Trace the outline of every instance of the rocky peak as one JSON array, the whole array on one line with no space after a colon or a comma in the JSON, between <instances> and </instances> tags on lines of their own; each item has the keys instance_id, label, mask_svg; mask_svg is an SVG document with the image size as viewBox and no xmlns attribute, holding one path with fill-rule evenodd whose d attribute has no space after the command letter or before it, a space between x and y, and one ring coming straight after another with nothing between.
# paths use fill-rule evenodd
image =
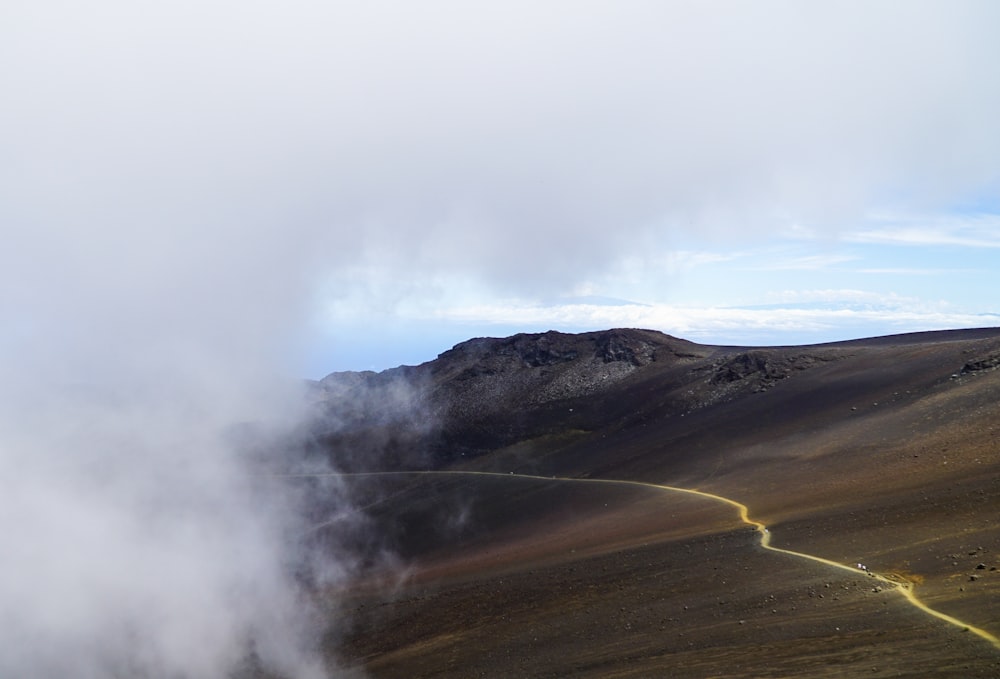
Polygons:
<instances>
[{"instance_id":1,"label":"rocky peak","mask_svg":"<svg viewBox=\"0 0 1000 679\"><path fill-rule=\"evenodd\" d=\"M513 352L528 366L537 368L572 361L578 358L579 354L578 350L556 334L551 332L538 336L521 335L516 337L512 345Z\"/></svg>"},{"instance_id":2,"label":"rocky peak","mask_svg":"<svg viewBox=\"0 0 1000 679\"><path fill-rule=\"evenodd\" d=\"M500 338L477 338L462 342L425 364L374 373L336 373L318 382L336 428L325 437L331 448L357 448L365 436L393 440L382 446L395 450L426 448L444 451L448 456L491 447L502 441L512 441L547 430L545 416L526 415L541 408L563 408L559 403L599 396L648 371L706 357L710 349L654 331L623 329L576 334L553 331ZM568 405L559 413L572 412L580 408ZM424 438L420 445L414 435Z\"/></svg>"},{"instance_id":3,"label":"rocky peak","mask_svg":"<svg viewBox=\"0 0 1000 679\"><path fill-rule=\"evenodd\" d=\"M524 333L505 338L476 338L461 343L440 355L435 363L464 362L495 362L499 359L514 359L525 368L542 368L581 360L588 362L595 359L603 363L625 363L635 367L640 367L656 361L659 350L666 349L668 354L676 356L686 356L691 355L675 348L674 344L689 344L675 338L653 331L622 329L576 334L570 334L553 331L532 334Z\"/></svg>"},{"instance_id":4,"label":"rocky peak","mask_svg":"<svg viewBox=\"0 0 1000 679\"><path fill-rule=\"evenodd\" d=\"M597 357L606 363L623 362L639 367L646 365L656 360L657 346L648 340L624 331L613 330L603 334L597 339L595 351Z\"/></svg>"}]
</instances>

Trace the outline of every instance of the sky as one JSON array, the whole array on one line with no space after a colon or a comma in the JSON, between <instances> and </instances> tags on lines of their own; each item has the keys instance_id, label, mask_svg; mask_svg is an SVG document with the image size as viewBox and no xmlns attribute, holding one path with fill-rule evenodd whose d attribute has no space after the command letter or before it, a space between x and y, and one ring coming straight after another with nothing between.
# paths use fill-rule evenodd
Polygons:
<instances>
[{"instance_id":1,"label":"sky","mask_svg":"<svg viewBox=\"0 0 1000 679\"><path fill-rule=\"evenodd\" d=\"M707 344L797 344L942 328L1000 326L1000 40L1000 5L990 0L675 2L557 0L488 2L145 0L6 0L0 6L0 433L0 536L0 630L2 676L221 677L253 646L266 669L296 677L332 676L318 656L316 631L291 572L297 548L287 538L305 529L295 490L264 482L232 435L252 423L263 440L281 440L308 412L296 385L336 370L382 369L427 361L464 339L535 331L646 327ZM348 557L326 561L320 581L333 584L353 567ZM334 509L351 516L347 498Z\"/></svg>"},{"instance_id":2,"label":"sky","mask_svg":"<svg viewBox=\"0 0 1000 679\"><path fill-rule=\"evenodd\" d=\"M467 337L553 329L573 331L623 325L648 327L710 344L802 343L934 328L997 324L1000 305L990 285L1000 242L1000 52L994 33L1000 14L994 2L547 2L463 3L220 2L130 3L107 0L85 6L53 2L5 2L2 18L3 155L0 218L8 235L4 298L15 327L88 322L77 313L115 327L141 324L153 334L169 319L197 329L197 342L219 342L228 332L261 334L286 372L314 378L336 369L379 369L427 360ZM284 336L256 326L284 324Z\"/></svg>"}]
</instances>

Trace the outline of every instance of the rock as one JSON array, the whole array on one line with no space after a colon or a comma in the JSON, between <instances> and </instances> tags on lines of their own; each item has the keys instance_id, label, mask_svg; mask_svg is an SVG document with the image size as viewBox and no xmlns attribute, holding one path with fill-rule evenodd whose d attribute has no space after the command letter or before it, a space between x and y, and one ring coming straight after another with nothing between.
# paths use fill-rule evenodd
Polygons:
<instances>
[{"instance_id":1,"label":"rock","mask_svg":"<svg viewBox=\"0 0 1000 679\"><path fill-rule=\"evenodd\" d=\"M727 359L719 365L711 380L712 384L726 383L738 381L753 377L763 380L772 381L784 378L788 373L788 367L778 365L766 351L746 351Z\"/></svg>"},{"instance_id":2,"label":"rock","mask_svg":"<svg viewBox=\"0 0 1000 679\"><path fill-rule=\"evenodd\" d=\"M994 369L1000 366L1000 353L997 353L985 356L966 362L961 370L961 374L967 374L981 371Z\"/></svg>"}]
</instances>

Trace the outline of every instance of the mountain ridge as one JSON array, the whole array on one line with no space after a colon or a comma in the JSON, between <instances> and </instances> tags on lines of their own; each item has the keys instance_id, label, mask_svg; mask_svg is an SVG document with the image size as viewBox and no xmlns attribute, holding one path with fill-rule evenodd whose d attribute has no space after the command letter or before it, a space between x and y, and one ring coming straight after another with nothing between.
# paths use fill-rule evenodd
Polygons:
<instances>
[{"instance_id":1,"label":"mountain ridge","mask_svg":"<svg viewBox=\"0 0 1000 679\"><path fill-rule=\"evenodd\" d=\"M461 458L477 457L501 447L563 429L593 430L613 420L655 411L658 418L684 415L777 388L804 372L839 363L862 365L881 352L902 352L913 346L941 347L955 341L963 344L962 352L941 367L941 376L968 374L989 363L1000 348L995 329L906 334L825 344L784 347L749 347L702 345L652 330L614 329L576 334L554 332L524 333L502 338L476 338L460 343L419 366L402 366L380 372L335 372L323 378L314 387L333 427L319 433L330 449L344 448L343 439L356 451L369 439L395 454L380 457L374 447L367 455L370 470L387 460L407 468L437 468ZM866 371L878 371L877 363L854 373L854 383L864 383ZM360 456L354 455L348 467L355 470ZM851 390L844 381L836 387Z\"/></svg>"}]
</instances>

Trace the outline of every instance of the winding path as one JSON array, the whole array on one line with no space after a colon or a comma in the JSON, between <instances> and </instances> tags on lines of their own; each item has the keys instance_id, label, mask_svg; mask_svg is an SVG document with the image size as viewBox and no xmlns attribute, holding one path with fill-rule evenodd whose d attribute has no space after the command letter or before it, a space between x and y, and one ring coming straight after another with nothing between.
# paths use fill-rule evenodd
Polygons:
<instances>
[{"instance_id":1,"label":"winding path","mask_svg":"<svg viewBox=\"0 0 1000 679\"><path fill-rule=\"evenodd\" d=\"M736 509L742 522L754 528L760 536L760 546L767 550L815 562L855 574L859 572L857 568L814 555L778 547L771 546L771 534L765 524L751 518L746 505L726 497L698 490L632 480L546 476L526 474L477 471L437 470L433 471L369 472L343 474L334 472L322 474L292 474L286 476L293 477L339 476L440 475L489 476L493 477L531 479L535 480L577 483L607 484L622 486L634 486L699 496L729 505ZM912 582L865 570L868 576L898 592L911 604L924 613L979 636L1000 650L1000 639L987 631L930 607L916 597Z\"/></svg>"}]
</instances>

